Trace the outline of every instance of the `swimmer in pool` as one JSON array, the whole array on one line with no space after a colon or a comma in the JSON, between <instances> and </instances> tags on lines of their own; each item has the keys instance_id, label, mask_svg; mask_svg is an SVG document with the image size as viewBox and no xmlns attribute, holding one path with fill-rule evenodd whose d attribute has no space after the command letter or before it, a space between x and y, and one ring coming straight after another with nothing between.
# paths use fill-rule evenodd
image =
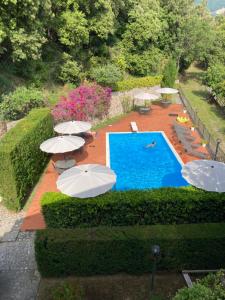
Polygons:
<instances>
[{"instance_id":1,"label":"swimmer in pool","mask_svg":"<svg viewBox=\"0 0 225 300\"><path fill-rule=\"evenodd\" d=\"M145 146L145 148L152 148L156 146L156 142L154 141L152 141L152 143Z\"/></svg>"}]
</instances>

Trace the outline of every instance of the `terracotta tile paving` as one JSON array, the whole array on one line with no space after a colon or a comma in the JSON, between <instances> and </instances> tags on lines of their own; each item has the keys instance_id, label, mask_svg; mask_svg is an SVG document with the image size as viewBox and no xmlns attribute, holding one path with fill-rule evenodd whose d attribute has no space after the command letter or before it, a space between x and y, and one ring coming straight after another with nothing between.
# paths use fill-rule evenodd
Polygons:
<instances>
[{"instance_id":1,"label":"terracotta tile paving","mask_svg":"<svg viewBox=\"0 0 225 300\"><path fill-rule=\"evenodd\" d=\"M93 163L106 164L106 132L130 132L130 122L135 121L140 131L164 131L178 153L184 163L198 158L189 155L185 152L178 140L173 130L172 125L176 118L175 116L169 116L169 113L177 113L181 116L183 116L183 106L179 104L173 104L167 108L163 108L157 105L152 105L152 112L148 115L141 115L136 112L133 112L116 123L99 130L96 139L88 140L82 152L77 151L72 154L76 160L78 164ZM21 228L21 231L41 229L45 228L45 222L42 213L41 214L40 200L43 194L47 192L57 191L56 182L58 176L54 168L52 163L61 157L56 155L52 158L35 190L34 196L30 204ZM196 138L196 142L200 142L200 137L196 131L192 133ZM206 148L200 147L197 151L206 152ZM191 123L186 125L190 127Z\"/></svg>"}]
</instances>

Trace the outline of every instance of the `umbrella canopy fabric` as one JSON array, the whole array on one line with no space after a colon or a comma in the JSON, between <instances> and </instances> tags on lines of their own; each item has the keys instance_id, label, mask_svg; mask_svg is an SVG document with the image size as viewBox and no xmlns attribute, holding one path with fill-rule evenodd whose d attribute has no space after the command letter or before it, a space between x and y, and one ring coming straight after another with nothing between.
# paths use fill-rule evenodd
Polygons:
<instances>
[{"instance_id":1,"label":"umbrella canopy fabric","mask_svg":"<svg viewBox=\"0 0 225 300\"><path fill-rule=\"evenodd\" d=\"M175 89L171 88L161 88L155 91L158 93L163 94L177 94L179 91Z\"/></svg>"},{"instance_id":2,"label":"umbrella canopy fabric","mask_svg":"<svg viewBox=\"0 0 225 300\"><path fill-rule=\"evenodd\" d=\"M114 172L108 167L96 164L83 164L85 165L80 165L72 168L62 173L59 177L57 181L57 187L61 192L65 194L73 197L84 198L94 197L98 195L102 194L108 191L112 188L116 181L116 176Z\"/></svg>"},{"instance_id":3,"label":"umbrella canopy fabric","mask_svg":"<svg viewBox=\"0 0 225 300\"><path fill-rule=\"evenodd\" d=\"M225 192L225 164L223 163L211 160L198 160L190 162L183 166L182 171L182 175L185 179L188 182L192 185L201 189L208 191L221 192Z\"/></svg>"},{"instance_id":4,"label":"umbrella canopy fabric","mask_svg":"<svg viewBox=\"0 0 225 300\"><path fill-rule=\"evenodd\" d=\"M55 132L59 133L60 134L77 134L81 133L86 132L91 129L91 125L89 122L79 121L70 121L68 122L64 122L59 124L54 127Z\"/></svg>"},{"instance_id":5,"label":"umbrella canopy fabric","mask_svg":"<svg viewBox=\"0 0 225 300\"><path fill-rule=\"evenodd\" d=\"M159 95L158 95L147 93L141 92L143 93L139 93L134 96L135 100L146 100L144 101L149 100L155 100L159 99Z\"/></svg>"},{"instance_id":6,"label":"umbrella canopy fabric","mask_svg":"<svg viewBox=\"0 0 225 300\"><path fill-rule=\"evenodd\" d=\"M85 140L83 138L75 136L59 136L57 137L51 138L45 141L40 145L40 149L44 152L51 153L63 153L70 152L76 150L80 148L85 144Z\"/></svg>"}]
</instances>

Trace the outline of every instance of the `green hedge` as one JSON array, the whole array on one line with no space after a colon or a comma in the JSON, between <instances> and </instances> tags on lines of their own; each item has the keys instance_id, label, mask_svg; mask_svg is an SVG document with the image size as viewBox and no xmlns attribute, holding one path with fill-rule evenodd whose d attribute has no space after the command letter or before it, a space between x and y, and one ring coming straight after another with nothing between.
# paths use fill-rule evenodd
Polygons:
<instances>
[{"instance_id":1,"label":"green hedge","mask_svg":"<svg viewBox=\"0 0 225 300\"><path fill-rule=\"evenodd\" d=\"M145 76L147 77L142 77L138 78L134 77L129 79L117 82L116 85L115 90L120 91L125 91L130 90L136 88L146 87L150 87L155 86L160 84L162 77L160 76Z\"/></svg>"},{"instance_id":2,"label":"green hedge","mask_svg":"<svg viewBox=\"0 0 225 300\"><path fill-rule=\"evenodd\" d=\"M0 182L0 194L3 199L3 203L10 209L15 210L21 209L25 202L27 196L32 188L39 178L48 160L48 156L40 151L39 147L42 142L53 135L53 127L52 118L49 110L45 108L32 110L28 116L22 120L0 140L0 159L1 163Z\"/></svg>"},{"instance_id":3,"label":"green hedge","mask_svg":"<svg viewBox=\"0 0 225 300\"><path fill-rule=\"evenodd\" d=\"M206 223L223 222L225 219L225 194L206 192L190 188L161 188L163 189L143 191L110 192L94 198L84 199L72 198L59 193L46 193L41 201L43 214L48 227L59 228L89 227L102 226L118 226L141 225L166 224L201 223Z\"/></svg>"},{"instance_id":4,"label":"green hedge","mask_svg":"<svg viewBox=\"0 0 225 300\"><path fill-rule=\"evenodd\" d=\"M225 263L225 223L218 224L164 225L130 227L104 227L81 229L48 229L37 232L35 243L35 248L36 258L39 270L42 276L47 277L58 277L72 275L78 275L85 276L99 274L112 274L123 272L134 274L138 274L150 272L152 268L151 245L158 244L161 248L161 258L158 263L158 269L163 270L202 269L215 269L224 267Z\"/></svg>"}]
</instances>

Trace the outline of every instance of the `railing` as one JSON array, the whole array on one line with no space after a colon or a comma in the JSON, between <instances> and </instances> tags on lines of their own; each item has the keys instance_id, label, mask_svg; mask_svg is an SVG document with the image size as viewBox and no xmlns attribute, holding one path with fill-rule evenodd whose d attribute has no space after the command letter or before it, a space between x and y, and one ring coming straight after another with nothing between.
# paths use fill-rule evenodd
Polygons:
<instances>
[{"instance_id":1,"label":"railing","mask_svg":"<svg viewBox=\"0 0 225 300\"><path fill-rule=\"evenodd\" d=\"M221 146L220 141L219 139L215 139L201 120L198 115L198 111L192 107L191 103L188 100L184 94L181 88L179 88L180 97L183 104L186 108L193 122L196 126L199 133L203 138L203 139L207 141L207 148L212 158L217 160L218 161L225 162L225 153Z\"/></svg>"}]
</instances>

